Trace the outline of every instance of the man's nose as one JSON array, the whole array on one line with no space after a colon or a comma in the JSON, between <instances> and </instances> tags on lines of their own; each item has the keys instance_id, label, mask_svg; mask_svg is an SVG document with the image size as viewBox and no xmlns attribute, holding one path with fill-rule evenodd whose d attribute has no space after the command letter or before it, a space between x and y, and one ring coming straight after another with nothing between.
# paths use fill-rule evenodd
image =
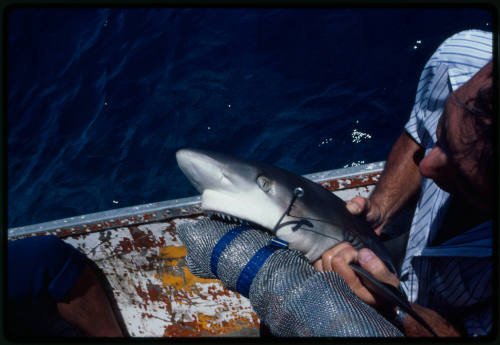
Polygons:
<instances>
[{"instance_id":1,"label":"man's nose","mask_svg":"<svg viewBox=\"0 0 500 345\"><path fill-rule=\"evenodd\" d=\"M446 155L440 147L436 146L419 162L419 169L422 176L433 179L439 178L441 175L445 174L445 171L448 165L448 159Z\"/></svg>"}]
</instances>

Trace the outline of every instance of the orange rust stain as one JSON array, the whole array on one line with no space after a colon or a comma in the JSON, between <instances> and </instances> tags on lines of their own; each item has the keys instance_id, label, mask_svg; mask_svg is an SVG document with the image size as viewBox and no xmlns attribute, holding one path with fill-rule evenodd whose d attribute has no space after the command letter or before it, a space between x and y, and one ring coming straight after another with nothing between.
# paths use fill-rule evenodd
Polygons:
<instances>
[{"instance_id":1,"label":"orange rust stain","mask_svg":"<svg viewBox=\"0 0 500 345\"><path fill-rule=\"evenodd\" d=\"M151 230L143 231L136 227L129 227L129 229L133 239L134 249L152 248L157 247L162 247L165 245L165 241L163 237L162 237L157 240Z\"/></svg>"},{"instance_id":2,"label":"orange rust stain","mask_svg":"<svg viewBox=\"0 0 500 345\"><path fill-rule=\"evenodd\" d=\"M71 228L60 228L55 231L51 231L35 233L31 235L25 236L28 237L35 236L54 235L60 237L65 237L72 236L74 239L76 235L80 234L78 230L71 230Z\"/></svg>"},{"instance_id":3,"label":"orange rust stain","mask_svg":"<svg viewBox=\"0 0 500 345\"><path fill-rule=\"evenodd\" d=\"M142 217L144 221L147 221L155 219L155 215L154 217L153 214L143 214Z\"/></svg>"},{"instance_id":4,"label":"orange rust stain","mask_svg":"<svg viewBox=\"0 0 500 345\"><path fill-rule=\"evenodd\" d=\"M259 321L254 319L251 321L243 317L236 317L229 320L218 321L216 316L208 315L201 313L196 316L196 320L187 322L179 322L176 324L166 327L164 334L164 337L195 337L211 335L218 335L230 333L241 329L242 328L255 328L259 327Z\"/></svg>"},{"instance_id":5,"label":"orange rust stain","mask_svg":"<svg viewBox=\"0 0 500 345\"><path fill-rule=\"evenodd\" d=\"M331 181L325 181L327 182L320 183L320 185L330 191L333 191L338 189L339 188L339 184L338 181L334 180L329 180Z\"/></svg>"},{"instance_id":6,"label":"orange rust stain","mask_svg":"<svg viewBox=\"0 0 500 345\"><path fill-rule=\"evenodd\" d=\"M129 238L125 237L119 243L119 244L121 247L121 249L115 249L114 251L115 253L122 252L126 253L131 252L135 249L134 248L132 241Z\"/></svg>"},{"instance_id":7,"label":"orange rust stain","mask_svg":"<svg viewBox=\"0 0 500 345\"><path fill-rule=\"evenodd\" d=\"M260 320L256 314L255 313L251 313L252 321L253 324L256 325L258 325L255 327L259 327L257 326L260 325Z\"/></svg>"},{"instance_id":8,"label":"orange rust stain","mask_svg":"<svg viewBox=\"0 0 500 345\"><path fill-rule=\"evenodd\" d=\"M119 243L119 247L114 250L115 253L127 253L141 249L148 248L163 247L165 244L165 238L162 236L157 239L156 240L154 234L150 231L144 231L140 230L136 227L129 227L129 229L132 239L127 237L123 238Z\"/></svg>"},{"instance_id":9,"label":"orange rust stain","mask_svg":"<svg viewBox=\"0 0 500 345\"><path fill-rule=\"evenodd\" d=\"M170 325L165 328L164 337L198 337L204 335L210 335L208 334L202 334L200 330L196 328L198 327L196 322L180 322Z\"/></svg>"},{"instance_id":10,"label":"orange rust stain","mask_svg":"<svg viewBox=\"0 0 500 345\"><path fill-rule=\"evenodd\" d=\"M219 289L214 286L210 286L209 288L208 286L208 294L211 295L214 300L219 296L229 296L228 290L224 289Z\"/></svg>"},{"instance_id":11,"label":"orange rust stain","mask_svg":"<svg viewBox=\"0 0 500 345\"><path fill-rule=\"evenodd\" d=\"M320 183L320 185L330 191L333 191L358 187L371 185L376 184L380 176L380 172L366 174L354 177L337 179L328 180ZM348 179L350 182L349 184L345 184Z\"/></svg>"},{"instance_id":12,"label":"orange rust stain","mask_svg":"<svg viewBox=\"0 0 500 345\"><path fill-rule=\"evenodd\" d=\"M137 294L141 297L144 302L142 306L146 307L150 302L154 302L156 301L164 303L164 307L171 314L172 308L169 294L164 294L161 286L156 285L152 284L148 284L147 288L147 292L140 287L136 286L135 287ZM131 302L135 305L134 301Z\"/></svg>"},{"instance_id":13,"label":"orange rust stain","mask_svg":"<svg viewBox=\"0 0 500 345\"><path fill-rule=\"evenodd\" d=\"M151 318L154 317L150 314L146 313L141 313L141 318L143 319L147 318Z\"/></svg>"},{"instance_id":14,"label":"orange rust stain","mask_svg":"<svg viewBox=\"0 0 500 345\"><path fill-rule=\"evenodd\" d=\"M148 304L149 300L149 296L148 293L142 290L141 287L135 286L136 291L139 296Z\"/></svg>"},{"instance_id":15,"label":"orange rust stain","mask_svg":"<svg viewBox=\"0 0 500 345\"><path fill-rule=\"evenodd\" d=\"M71 236L75 238L78 236L85 238L88 234L105 230L109 230L111 227L115 231L119 230L118 228L122 227L131 229L134 223L148 221L163 223L167 224L167 226L164 230L164 232L168 232L174 241L177 240L176 226L175 219L198 219L200 214L196 214L184 216L171 216L168 212L163 213L164 217L147 214L137 217L138 216L127 217L119 219L114 219L79 225L72 227L62 227L55 230L24 235L15 236L8 239L17 239L27 237L49 235L55 235L59 237L66 237ZM154 247L162 247L165 243L164 239L156 243Z\"/></svg>"},{"instance_id":16,"label":"orange rust stain","mask_svg":"<svg viewBox=\"0 0 500 345\"><path fill-rule=\"evenodd\" d=\"M153 301L157 301L161 300L161 287L155 286L148 286L147 288L150 300Z\"/></svg>"}]
</instances>

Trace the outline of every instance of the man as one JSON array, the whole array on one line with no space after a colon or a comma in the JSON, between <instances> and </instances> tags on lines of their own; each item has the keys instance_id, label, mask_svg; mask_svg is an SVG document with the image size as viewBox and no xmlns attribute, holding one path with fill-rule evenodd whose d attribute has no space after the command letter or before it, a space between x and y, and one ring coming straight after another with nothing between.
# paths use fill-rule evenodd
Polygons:
<instances>
[{"instance_id":1,"label":"man","mask_svg":"<svg viewBox=\"0 0 500 345\"><path fill-rule=\"evenodd\" d=\"M6 335L14 340L26 338L61 337L122 337L123 333L114 314L110 303L98 278L90 265L90 261L81 253L73 247L55 236L37 236L8 242L8 290L6 328Z\"/></svg>"},{"instance_id":2,"label":"man","mask_svg":"<svg viewBox=\"0 0 500 345\"><path fill-rule=\"evenodd\" d=\"M453 35L441 45L427 63L422 73L413 110L405 131L396 142L387 160L386 168L376 189L369 199L358 197L348 203L349 211L364 216L379 236L384 227L401 208L418 193L420 193L399 278L392 274L368 248L357 251L347 243L341 243L326 252L315 264L316 269L337 271L362 300L376 308L381 308L383 302L365 288L348 264L356 261L377 278L395 286L401 285L415 308L440 336L457 336L461 334L472 336L485 336L492 330L491 243L492 239L491 226L495 180L492 149L493 91L492 33L470 30ZM407 336L422 336L430 334L409 316L400 315L403 329Z\"/></svg>"}]
</instances>

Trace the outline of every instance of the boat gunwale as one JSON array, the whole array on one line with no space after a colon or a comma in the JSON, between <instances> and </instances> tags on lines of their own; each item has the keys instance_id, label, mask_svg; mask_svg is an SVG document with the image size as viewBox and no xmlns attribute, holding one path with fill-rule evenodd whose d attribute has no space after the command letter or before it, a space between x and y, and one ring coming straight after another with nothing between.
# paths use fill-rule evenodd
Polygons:
<instances>
[{"instance_id":1,"label":"boat gunwale","mask_svg":"<svg viewBox=\"0 0 500 345\"><path fill-rule=\"evenodd\" d=\"M102 231L117 228L163 221L168 219L201 214L201 195L181 198L115 209L71 217L40 223L8 229L8 240L31 235L41 235L53 232L59 236L71 236L98 231ZM303 175L303 176L317 183L365 176L369 174L382 173L386 161L379 161L345 168L335 169ZM345 185L335 188L335 190L348 189L356 186Z\"/></svg>"}]
</instances>

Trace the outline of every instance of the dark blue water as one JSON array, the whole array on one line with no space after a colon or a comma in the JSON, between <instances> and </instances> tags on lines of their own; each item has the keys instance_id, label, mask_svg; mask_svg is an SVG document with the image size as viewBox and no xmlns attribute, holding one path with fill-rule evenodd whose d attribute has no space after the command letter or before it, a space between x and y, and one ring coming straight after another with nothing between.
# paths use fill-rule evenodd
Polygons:
<instances>
[{"instance_id":1,"label":"dark blue water","mask_svg":"<svg viewBox=\"0 0 500 345\"><path fill-rule=\"evenodd\" d=\"M492 20L488 11L467 9L280 9L18 9L10 13L8 27L8 226L13 227L76 215L197 194L176 166L174 152L183 146L219 150L267 162L301 174L384 160L409 115L420 71L436 47L452 33L471 28L491 30Z\"/></svg>"}]
</instances>

